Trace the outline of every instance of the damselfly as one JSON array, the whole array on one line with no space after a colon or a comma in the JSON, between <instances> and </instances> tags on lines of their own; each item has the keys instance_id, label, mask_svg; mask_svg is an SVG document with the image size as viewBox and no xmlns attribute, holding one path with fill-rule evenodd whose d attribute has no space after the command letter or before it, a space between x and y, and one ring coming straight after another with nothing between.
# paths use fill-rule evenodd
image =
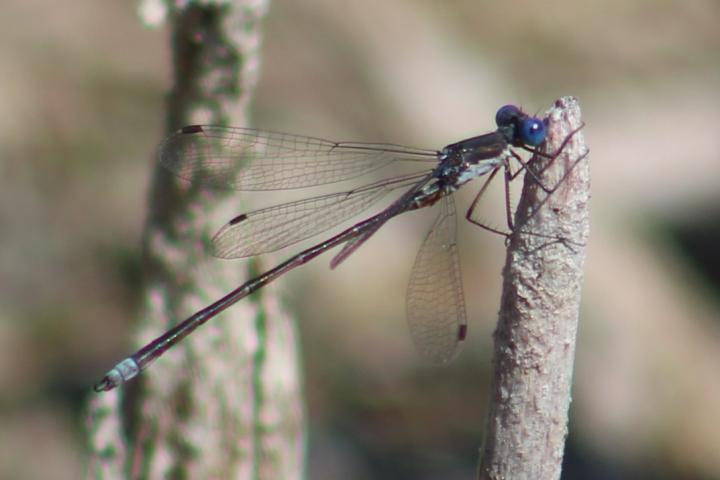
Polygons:
<instances>
[{"instance_id":1,"label":"damselfly","mask_svg":"<svg viewBox=\"0 0 720 480\"><path fill-rule=\"evenodd\" d=\"M468 220L490 230L497 231L474 220L473 210L490 181L503 168L506 185L524 169L534 176L514 147L537 153L536 148L545 141L546 126L543 120L526 114L515 106L506 105L496 112L497 131L456 142L436 151L386 144L334 142L316 138L241 128L189 125L167 138L160 147L160 162L179 177L195 182L241 190L272 190L300 188L343 181L395 163L412 162L428 167L420 172L388 179L343 192L318 196L245 213L234 218L218 231L213 240L216 255L223 258L247 257L280 249L338 225L390 193L402 189L406 190L384 210L305 250L241 285L217 301L194 314L116 365L95 386L96 391L110 390L136 376L169 349L200 326L232 305L280 276L337 246L343 246L330 263L331 268L336 268L390 219L400 214L439 203L439 212L417 255L411 274L407 294L407 315L412 338L419 352L435 363L446 363L455 356L467 332L466 317L455 236L455 208L452 193L471 180L484 175L489 175L465 216ZM522 166L513 174L509 166L513 158Z\"/></svg>"}]
</instances>

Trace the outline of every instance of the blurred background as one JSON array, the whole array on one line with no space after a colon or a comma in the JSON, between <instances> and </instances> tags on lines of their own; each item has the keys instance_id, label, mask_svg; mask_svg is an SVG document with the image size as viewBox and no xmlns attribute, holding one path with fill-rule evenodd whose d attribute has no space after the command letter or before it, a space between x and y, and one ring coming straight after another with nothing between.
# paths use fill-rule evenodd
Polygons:
<instances>
[{"instance_id":1,"label":"blurred background","mask_svg":"<svg viewBox=\"0 0 720 480\"><path fill-rule=\"evenodd\" d=\"M254 126L342 140L384 141L433 148L494 129L495 109L508 102L542 113L560 95L576 95L583 109L593 180L592 223L563 479L667 478L720 479L720 136L717 132L720 107L720 3L713 1L485 2L274 0L265 24L262 74L253 108ZM164 99L169 86L171 64L166 28L143 27L134 2L5 0L0 18L0 186L0 478L79 478L84 468L85 439L83 413L94 380L128 350L129 336L140 305L140 240L155 149L164 134ZM498 310L504 249L502 239L460 221L458 228L470 332L463 354L445 369L426 366L414 353L404 320L404 292L413 259L432 218L419 212L393 221L338 270L329 272L327 256L290 275L283 288L286 307L297 313L302 336L311 443L309 479L473 479L484 424L490 368L491 337ZM486 195L483 214L502 226L503 201L499 191ZM456 202L463 212L479 186L462 190ZM292 248L261 259L267 266L297 250Z\"/></svg>"}]
</instances>

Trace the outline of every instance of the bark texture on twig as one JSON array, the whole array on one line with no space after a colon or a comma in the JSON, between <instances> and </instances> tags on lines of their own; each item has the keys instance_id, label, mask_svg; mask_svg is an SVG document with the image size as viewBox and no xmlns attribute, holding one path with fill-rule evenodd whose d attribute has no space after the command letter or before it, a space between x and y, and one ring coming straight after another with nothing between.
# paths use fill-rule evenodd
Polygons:
<instances>
[{"instance_id":1,"label":"bark texture on twig","mask_svg":"<svg viewBox=\"0 0 720 480\"><path fill-rule=\"evenodd\" d=\"M275 297L275 287L270 286L205 325L156 362L136 380L121 388L92 398L88 419L91 453L89 476L96 478L219 478L300 479L304 471L304 414L301 391L295 328L290 318L282 312ZM144 313L134 343L139 347L163 332L166 328L226 293L251 274L254 264L229 262L212 258L207 247L214 230L238 213L239 204L225 193L209 192L184 183L158 166L149 199L150 207L144 239L146 276ZM180 2L169 8L175 69L168 109L168 132L192 123L247 125L247 108L256 84L259 61L260 23L268 7L267 0Z\"/></svg>"},{"instance_id":2,"label":"bark texture on twig","mask_svg":"<svg viewBox=\"0 0 720 480\"><path fill-rule=\"evenodd\" d=\"M539 177L548 188L560 184L550 196L526 173L524 189L515 215L515 230L508 247L499 320L494 337L494 375L484 445L481 453L479 479L556 479L560 477L567 426L571 384L586 244L589 232L589 165L582 131L578 131L571 138L555 161ZM548 112L549 126L546 153L556 152L570 133L581 125L580 111L576 98L564 97ZM548 165L548 159L537 156L532 161L533 171Z\"/></svg>"}]
</instances>

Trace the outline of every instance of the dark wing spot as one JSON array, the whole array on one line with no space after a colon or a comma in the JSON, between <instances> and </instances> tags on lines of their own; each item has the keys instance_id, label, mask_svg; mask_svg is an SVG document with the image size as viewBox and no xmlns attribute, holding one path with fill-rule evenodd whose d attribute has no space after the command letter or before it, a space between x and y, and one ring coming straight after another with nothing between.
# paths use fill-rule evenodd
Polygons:
<instances>
[{"instance_id":1,"label":"dark wing spot","mask_svg":"<svg viewBox=\"0 0 720 480\"><path fill-rule=\"evenodd\" d=\"M236 216L236 217L229 221L229 225L235 225L247 219L247 214L243 214Z\"/></svg>"},{"instance_id":2,"label":"dark wing spot","mask_svg":"<svg viewBox=\"0 0 720 480\"><path fill-rule=\"evenodd\" d=\"M459 341L463 341L466 337L467 331L467 325L460 325L458 329L458 339Z\"/></svg>"},{"instance_id":3,"label":"dark wing spot","mask_svg":"<svg viewBox=\"0 0 720 480\"><path fill-rule=\"evenodd\" d=\"M183 127L180 131L181 133L186 134L192 134L199 133L203 132L203 127L200 125L190 125Z\"/></svg>"}]
</instances>

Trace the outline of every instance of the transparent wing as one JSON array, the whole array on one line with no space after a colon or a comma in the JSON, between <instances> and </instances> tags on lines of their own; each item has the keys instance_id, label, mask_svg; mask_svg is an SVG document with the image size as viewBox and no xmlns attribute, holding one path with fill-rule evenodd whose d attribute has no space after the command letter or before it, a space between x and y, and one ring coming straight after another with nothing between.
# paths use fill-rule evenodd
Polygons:
<instances>
[{"instance_id":1,"label":"transparent wing","mask_svg":"<svg viewBox=\"0 0 720 480\"><path fill-rule=\"evenodd\" d=\"M316 138L283 133L233 127L204 126L197 125L186 127L171 135L161 144L159 154L161 164L183 179L217 188L230 188L240 190L268 190L300 188L336 182L362 175L396 161L437 162L437 152L389 144L337 142Z\"/></svg>"},{"instance_id":2,"label":"transparent wing","mask_svg":"<svg viewBox=\"0 0 720 480\"><path fill-rule=\"evenodd\" d=\"M280 249L324 231L340 223L367 208L390 192L413 185L428 175L427 171L374 183L349 191L319 196L278 205L241 215L233 219L220 229L213 239L215 255L222 258L239 258L252 256Z\"/></svg>"},{"instance_id":3,"label":"transparent wing","mask_svg":"<svg viewBox=\"0 0 720 480\"><path fill-rule=\"evenodd\" d=\"M407 315L411 336L419 352L435 364L445 364L452 360L459 350L459 345L465 338L467 324L455 236L456 232L455 207L452 197L447 196L441 202L441 210L418 253L410 277L407 296Z\"/></svg>"},{"instance_id":4,"label":"transparent wing","mask_svg":"<svg viewBox=\"0 0 720 480\"><path fill-rule=\"evenodd\" d=\"M412 200L416 193L422 189L432 177L432 175L426 175L421 179L410 189L383 211L372 217L372 222L364 227L362 232L347 241L343 247L333 258L330 263L330 268L334 269L342 263L370 238L390 219L408 210L416 208L413 204Z\"/></svg>"}]
</instances>

